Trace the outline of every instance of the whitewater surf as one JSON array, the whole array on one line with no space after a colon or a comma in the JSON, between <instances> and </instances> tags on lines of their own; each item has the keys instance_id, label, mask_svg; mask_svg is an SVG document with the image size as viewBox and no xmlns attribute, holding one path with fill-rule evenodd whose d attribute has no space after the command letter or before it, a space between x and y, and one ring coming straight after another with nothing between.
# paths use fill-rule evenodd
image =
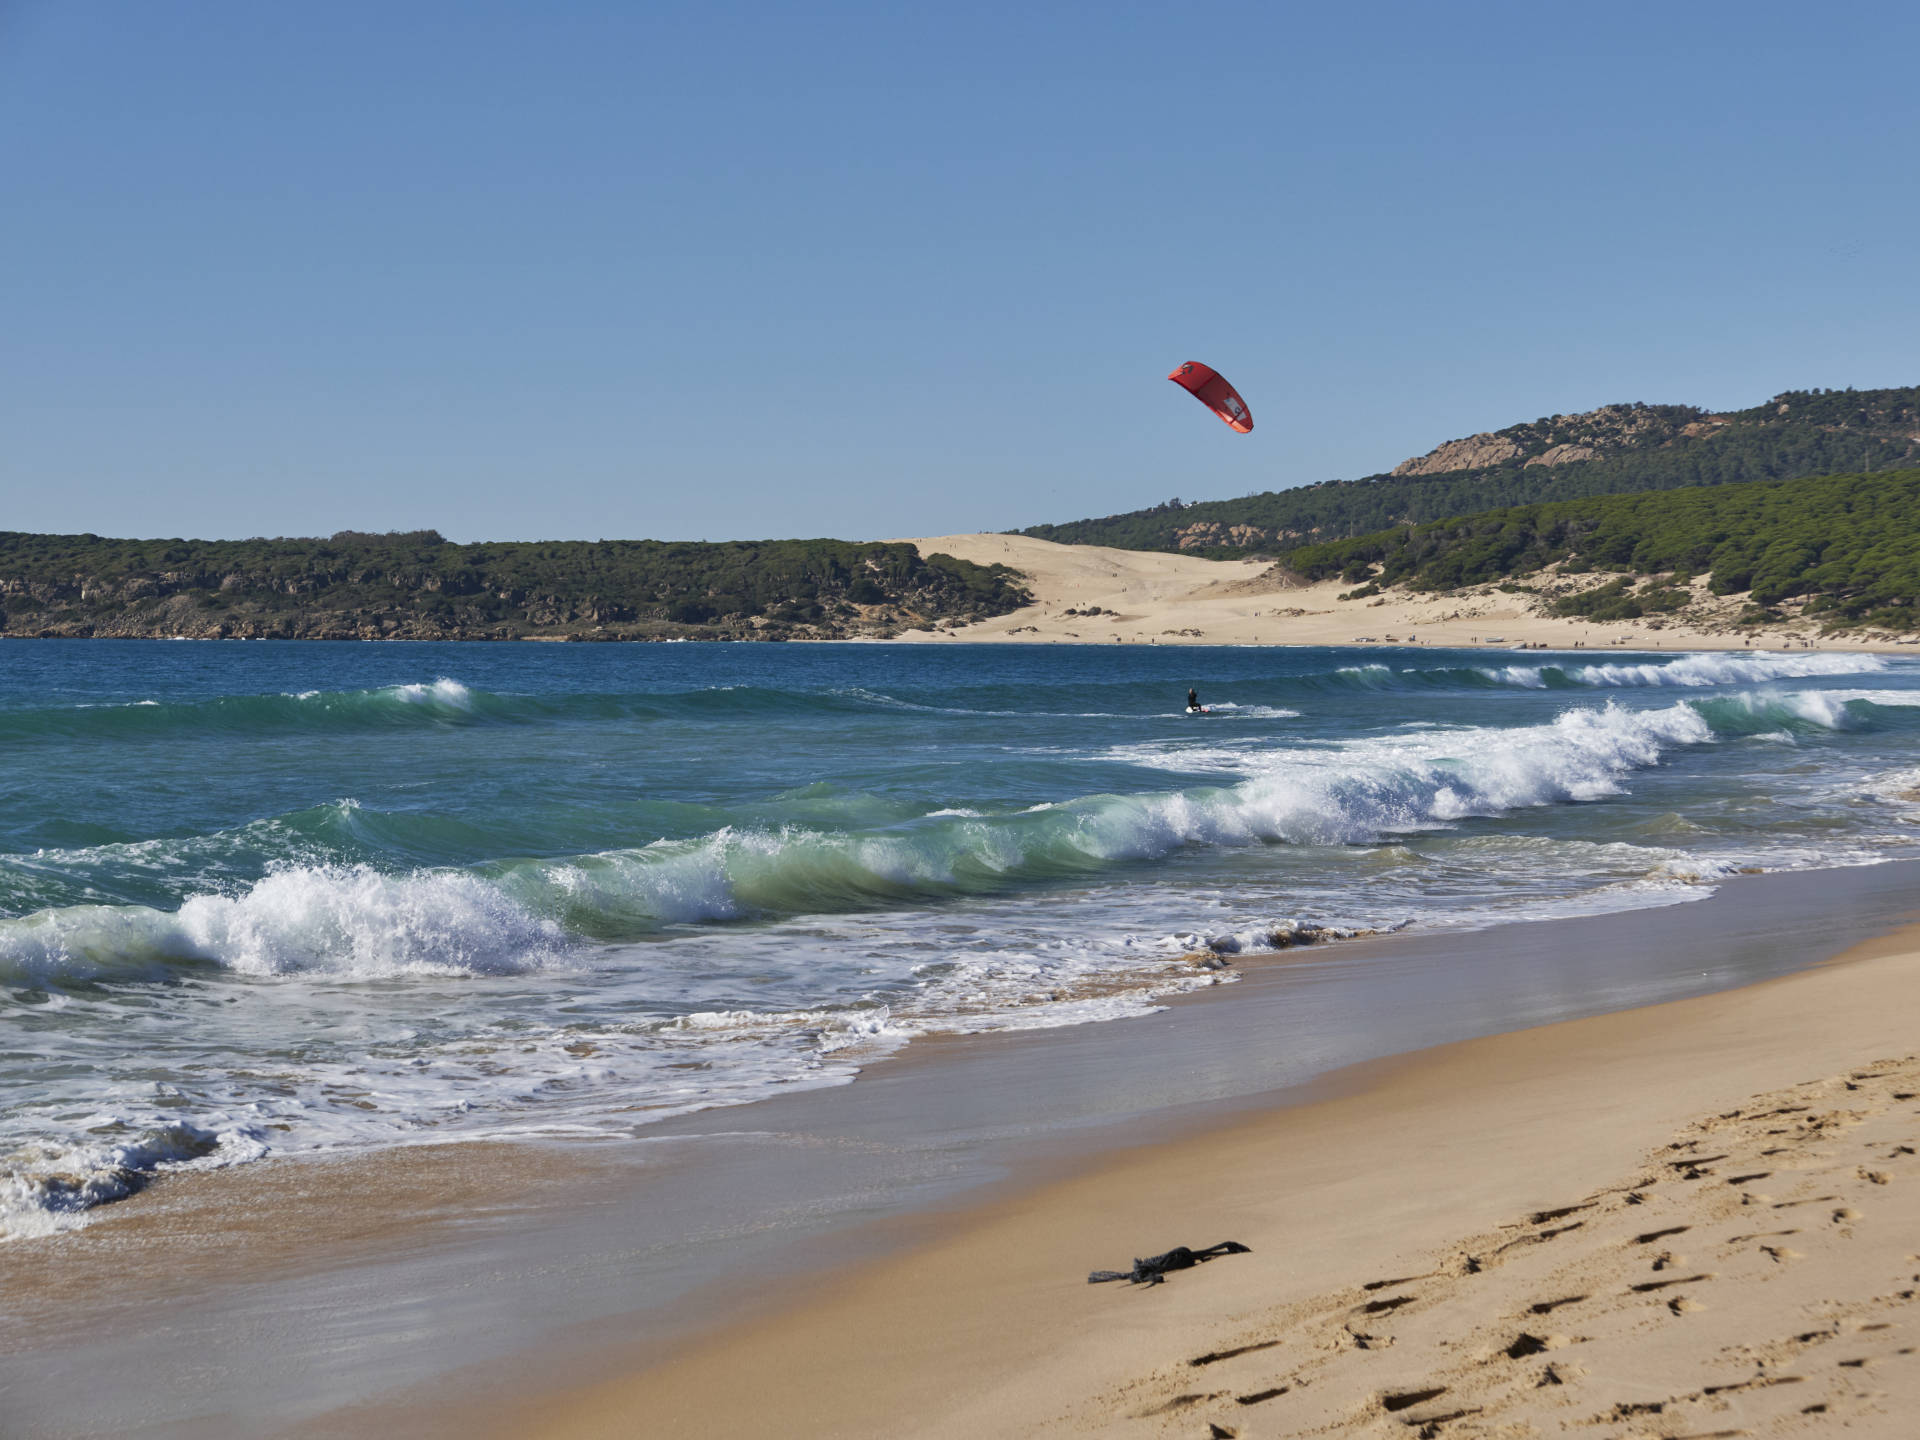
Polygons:
<instances>
[{"instance_id":1,"label":"whitewater surf","mask_svg":"<svg viewBox=\"0 0 1920 1440\"><path fill-rule=\"evenodd\" d=\"M1533 658L1510 664L1450 651L1051 648L307 646L44 642L0 650L0 1033L0 1234L24 1238L75 1224L159 1171L477 1135L632 1135L660 1117L848 1079L863 1065L929 1032L1064 1026L1142 1014L1172 992L1232 980L1186 957L1270 950L1308 931L1475 926L1692 900L1735 871L1858 865L1920 852L1920 667L1887 657L1818 653ZM1197 680L1209 696L1207 727L1164 701Z\"/></svg>"}]
</instances>

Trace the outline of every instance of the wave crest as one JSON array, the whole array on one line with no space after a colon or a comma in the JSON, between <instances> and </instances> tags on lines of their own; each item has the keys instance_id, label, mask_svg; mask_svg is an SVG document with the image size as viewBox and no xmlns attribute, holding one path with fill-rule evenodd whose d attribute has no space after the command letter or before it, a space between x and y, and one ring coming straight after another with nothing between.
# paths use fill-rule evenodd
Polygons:
<instances>
[{"instance_id":1,"label":"wave crest","mask_svg":"<svg viewBox=\"0 0 1920 1440\"><path fill-rule=\"evenodd\" d=\"M1382 690L1519 688L1523 689L1698 688L1883 672L1890 663L1879 655L1842 653L1792 653L1694 652L1638 662L1621 661L1575 664L1560 660L1550 662L1395 668L1379 662L1343 667L1328 676L1303 677L1309 684L1317 680L1341 689Z\"/></svg>"},{"instance_id":2,"label":"wave crest","mask_svg":"<svg viewBox=\"0 0 1920 1440\"><path fill-rule=\"evenodd\" d=\"M141 906L78 905L0 922L0 977L28 983L155 979L183 965L208 964L259 977L314 972L359 980L413 974L514 974L552 961L572 942L558 922L531 913L496 885L469 871L429 871L389 876L365 866L294 866L268 874L237 896L197 894L172 913Z\"/></svg>"},{"instance_id":3,"label":"wave crest","mask_svg":"<svg viewBox=\"0 0 1920 1440\"><path fill-rule=\"evenodd\" d=\"M1219 783L1073 797L996 814L960 807L900 819L839 805L845 820L796 816L791 823L730 823L701 835L559 859L524 860L475 869L420 869L394 874L363 865L288 863L234 894L192 894L173 912L138 906L78 905L0 921L0 976L33 982L155 978L181 965L209 964L258 977L303 974L363 979L420 974L503 976L554 963L590 941L634 941L674 925L817 913L844 913L1070 879L1200 846L1361 844L1532 807L1591 801L1623 791L1628 777L1680 747L1765 733L1844 729L1870 723L1865 706L1839 694L1804 692L1703 697L1656 709L1579 705L1542 724L1509 728L1419 730L1288 749L1207 736L1118 747L1092 758L1187 775L1220 773Z\"/></svg>"}]
</instances>

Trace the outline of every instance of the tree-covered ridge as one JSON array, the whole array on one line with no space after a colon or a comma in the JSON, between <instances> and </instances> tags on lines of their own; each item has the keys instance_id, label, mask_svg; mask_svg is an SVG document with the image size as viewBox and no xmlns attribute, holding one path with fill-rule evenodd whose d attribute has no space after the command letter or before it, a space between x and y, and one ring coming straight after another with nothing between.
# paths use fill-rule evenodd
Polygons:
<instances>
[{"instance_id":1,"label":"tree-covered ridge","mask_svg":"<svg viewBox=\"0 0 1920 1440\"><path fill-rule=\"evenodd\" d=\"M897 626L982 618L1015 609L1027 600L1014 571L920 552L910 544L824 540L706 543L648 541L449 543L433 530L383 535L342 532L328 539L148 540L0 532L0 630L7 634L236 635L299 638L515 638L523 636L647 638L675 635L774 638L884 632Z\"/></svg>"},{"instance_id":2,"label":"tree-covered ridge","mask_svg":"<svg viewBox=\"0 0 1920 1440\"><path fill-rule=\"evenodd\" d=\"M1605 496L1518 507L1386 530L1358 538L1302 546L1286 556L1286 567L1306 578L1443 590L1525 576L1556 564L1562 574L1597 570L1663 578L1637 593L1624 581L1564 599L1560 610L1608 620L1678 606L1674 585L1709 574L1714 595L1749 594L1757 613L1793 600L1804 601L1804 613L1889 629L1912 630L1920 623L1920 468Z\"/></svg>"},{"instance_id":3,"label":"tree-covered ridge","mask_svg":"<svg viewBox=\"0 0 1920 1440\"><path fill-rule=\"evenodd\" d=\"M1901 468L1920 463L1920 387L1866 391L1793 391L1746 410L1713 415L1687 406L1619 405L1575 416L1555 416L1446 444L1390 473L1353 481L1331 481L1236 499L1185 504L1175 500L1146 510L1067 524L1032 526L1021 533L1060 542L1219 555L1278 552L1297 542L1363 534L1389 526L1461 516L1508 506L1599 495ZM1458 469L1430 472L1427 465L1475 455L1499 457Z\"/></svg>"}]
</instances>

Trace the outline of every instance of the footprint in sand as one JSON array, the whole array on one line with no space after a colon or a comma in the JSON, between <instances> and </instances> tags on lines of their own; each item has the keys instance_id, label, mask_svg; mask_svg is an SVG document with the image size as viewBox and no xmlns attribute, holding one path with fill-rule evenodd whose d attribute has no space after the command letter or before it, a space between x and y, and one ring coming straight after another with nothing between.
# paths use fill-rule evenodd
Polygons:
<instances>
[{"instance_id":1,"label":"footprint in sand","mask_svg":"<svg viewBox=\"0 0 1920 1440\"><path fill-rule=\"evenodd\" d=\"M1255 1352L1277 1347L1284 1342L1280 1339L1256 1342L1224 1350L1212 1352L1190 1359L1187 1363L1194 1367L1200 1367Z\"/></svg>"},{"instance_id":2,"label":"footprint in sand","mask_svg":"<svg viewBox=\"0 0 1920 1440\"><path fill-rule=\"evenodd\" d=\"M1291 1387L1283 1385L1256 1392L1235 1397L1235 1403L1244 1406L1249 1406L1262 1403L1288 1393Z\"/></svg>"},{"instance_id":3,"label":"footprint in sand","mask_svg":"<svg viewBox=\"0 0 1920 1440\"><path fill-rule=\"evenodd\" d=\"M1426 1274L1366 1282L1361 1288L1368 1292L1405 1285L1423 1279L1432 1278L1440 1272L1427 1272Z\"/></svg>"},{"instance_id":4,"label":"footprint in sand","mask_svg":"<svg viewBox=\"0 0 1920 1440\"><path fill-rule=\"evenodd\" d=\"M1653 1282L1643 1282L1629 1287L1630 1293L1647 1293L1685 1284L1706 1282L1712 1280L1716 1277L1708 1272L1694 1275Z\"/></svg>"},{"instance_id":5,"label":"footprint in sand","mask_svg":"<svg viewBox=\"0 0 1920 1440\"><path fill-rule=\"evenodd\" d=\"M1647 1244L1657 1240L1688 1232L1692 1227L1685 1225L1677 1225L1668 1228L1643 1233L1634 1237L1634 1244Z\"/></svg>"},{"instance_id":6,"label":"footprint in sand","mask_svg":"<svg viewBox=\"0 0 1920 1440\"><path fill-rule=\"evenodd\" d=\"M1537 1225L1548 1223L1578 1212L1595 1208L1597 1202L1585 1202L1563 1207L1535 1212L1530 1217L1530 1222Z\"/></svg>"},{"instance_id":7,"label":"footprint in sand","mask_svg":"<svg viewBox=\"0 0 1920 1440\"><path fill-rule=\"evenodd\" d=\"M1534 1303L1528 1306L1528 1313L1536 1315L1547 1315L1559 1308L1586 1300L1588 1297L1585 1293Z\"/></svg>"},{"instance_id":8,"label":"footprint in sand","mask_svg":"<svg viewBox=\"0 0 1920 1440\"><path fill-rule=\"evenodd\" d=\"M1396 1393L1383 1394L1380 1398L1381 1407L1389 1413L1395 1413L1432 1400L1446 1393L1446 1387L1435 1387L1426 1389Z\"/></svg>"},{"instance_id":9,"label":"footprint in sand","mask_svg":"<svg viewBox=\"0 0 1920 1440\"><path fill-rule=\"evenodd\" d=\"M1556 1334L1541 1336L1523 1332L1502 1351L1510 1359L1522 1359L1574 1344L1572 1337Z\"/></svg>"},{"instance_id":10,"label":"footprint in sand","mask_svg":"<svg viewBox=\"0 0 1920 1440\"><path fill-rule=\"evenodd\" d=\"M1394 1297L1367 1302L1357 1308L1358 1313L1369 1315L1388 1313L1415 1302L1417 1297L1408 1295Z\"/></svg>"}]
</instances>

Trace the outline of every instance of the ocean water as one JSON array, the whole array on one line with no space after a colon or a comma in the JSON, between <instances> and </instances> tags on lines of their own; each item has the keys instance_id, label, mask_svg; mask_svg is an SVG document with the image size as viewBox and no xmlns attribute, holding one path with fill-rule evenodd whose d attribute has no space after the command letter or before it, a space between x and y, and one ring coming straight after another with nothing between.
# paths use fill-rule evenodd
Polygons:
<instances>
[{"instance_id":1,"label":"ocean water","mask_svg":"<svg viewBox=\"0 0 1920 1440\"><path fill-rule=\"evenodd\" d=\"M1920 854L1920 664L1827 652L1702 654L1098 647L384 645L42 641L0 645L0 1237L25 1238L72 1225L163 1169L231 1165L258 1157L480 1137L631 1136L662 1117L849 1078L863 1065L926 1033L1075 1025L1141 1014L1172 992L1232 980L1181 957L1271 949L1310 929L1453 928L1688 901L1734 872L1857 865ZM1184 714L1190 684L1216 713Z\"/></svg>"}]
</instances>

